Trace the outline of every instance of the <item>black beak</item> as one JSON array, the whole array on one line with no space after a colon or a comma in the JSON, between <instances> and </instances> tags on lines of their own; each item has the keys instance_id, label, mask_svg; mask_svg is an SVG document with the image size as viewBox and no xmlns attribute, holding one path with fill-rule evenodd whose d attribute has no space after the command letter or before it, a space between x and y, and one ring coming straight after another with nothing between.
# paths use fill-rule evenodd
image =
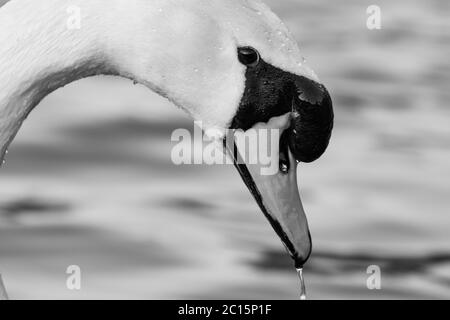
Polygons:
<instances>
[{"instance_id":1,"label":"black beak","mask_svg":"<svg viewBox=\"0 0 450 320\"><path fill-rule=\"evenodd\" d=\"M230 149L228 143L228 150L235 162L235 166L264 214L280 238L295 262L296 267L301 267L311 255L312 243L306 216L300 198L297 185L297 162L312 162L321 156L327 148L331 135L334 117L331 98L324 86L305 77L291 74L281 70L261 60L257 66L247 69L246 76L246 89L238 111L231 125L231 129L241 129L245 131L253 127L257 123L267 123L270 119L292 112L290 127L282 133L279 148L279 165L282 170L271 176L264 176L250 164L244 162L236 148Z\"/></svg>"}]
</instances>

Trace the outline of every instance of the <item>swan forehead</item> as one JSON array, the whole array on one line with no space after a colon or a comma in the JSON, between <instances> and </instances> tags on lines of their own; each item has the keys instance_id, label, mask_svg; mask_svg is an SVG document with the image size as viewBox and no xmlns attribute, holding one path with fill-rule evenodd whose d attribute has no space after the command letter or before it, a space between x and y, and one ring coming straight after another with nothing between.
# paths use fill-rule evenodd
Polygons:
<instances>
[{"instance_id":1,"label":"swan forehead","mask_svg":"<svg viewBox=\"0 0 450 320\"><path fill-rule=\"evenodd\" d=\"M196 34L204 45L198 47L209 48L213 43L218 47L232 44L236 47L249 46L256 48L266 62L284 71L318 81L316 74L305 63L297 43L295 39L282 21L269 7L259 0L188 0L169 2L163 0L161 4L161 9L171 11L171 27L177 34L181 33L189 39L189 33ZM228 38L233 39L231 43ZM206 39L212 37L216 39ZM217 57L222 56L218 53ZM192 37L190 40L192 45Z\"/></svg>"},{"instance_id":2,"label":"swan forehead","mask_svg":"<svg viewBox=\"0 0 450 320\"><path fill-rule=\"evenodd\" d=\"M318 81L317 76L311 68L305 64L305 60L302 55L295 39L288 29L278 16L266 5L258 0L234 0L228 1L216 0L211 2L210 8L217 11L215 16L219 19L219 23L232 34L237 46L251 46L258 50L261 55L266 62L280 69L300 76L304 76L313 80ZM222 6L215 6L212 4L220 2Z\"/></svg>"}]
</instances>

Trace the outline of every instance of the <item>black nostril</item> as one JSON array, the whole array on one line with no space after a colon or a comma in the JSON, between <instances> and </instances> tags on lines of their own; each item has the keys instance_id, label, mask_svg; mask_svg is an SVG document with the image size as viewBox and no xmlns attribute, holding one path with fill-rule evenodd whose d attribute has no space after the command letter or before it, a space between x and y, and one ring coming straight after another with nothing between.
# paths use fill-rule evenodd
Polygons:
<instances>
[{"instance_id":1,"label":"black nostril","mask_svg":"<svg viewBox=\"0 0 450 320\"><path fill-rule=\"evenodd\" d=\"M279 153L279 166L280 172L285 173L285 174L289 172L291 164L290 165L289 158L289 134L287 130L282 133L280 140Z\"/></svg>"}]
</instances>

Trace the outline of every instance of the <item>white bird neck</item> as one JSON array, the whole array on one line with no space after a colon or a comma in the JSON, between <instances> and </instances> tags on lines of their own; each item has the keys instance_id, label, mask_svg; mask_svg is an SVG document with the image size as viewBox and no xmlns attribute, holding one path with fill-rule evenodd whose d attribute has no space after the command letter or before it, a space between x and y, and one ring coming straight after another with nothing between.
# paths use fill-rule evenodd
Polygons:
<instances>
[{"instance_id":1,"label":"white bird neck","mask_svg":"<svg viewBox=\"0 0 450 320\"><path fill-rule=\"evenodd\" d=\"M201 120L205 129L214 127L227 128L237 111L245 89L245 66L237 60L237 47L251 45L257 48L267 62L289 73L311 75L311 70L299 62L301 55L294 40L280 20L266 7L255 0L77 0L12 0L0 8L0 163L8 146L16 134L25 118L44 97L58 88L81 78L101 74L116 75L132 79L166 97L176 105L182 108L196 120ZM80 19L76 18L79 9Z\"/></svg>"},{"instance_id":2,"label":"white bird neck","mask_svg":"<svg viewBox=\"0 0 450 320\"><path fill-rule=\"evenodd\" d=\"M158 39L152 37L152 30L146 30L153 25L160 27L164 22L163 17L153 19L164 1L158 0L39 0L14 0L0 7L0 164L8 146L11 142L28 114L49 93L69 83L82 78L102 74L123 76L140 82L157 92L171 98L170 88L165 87L171 81L164 81L164 70L158 70L164 63L164 56L157 46ZM152 62L156 69L149 67ZM161 36L155 33L154 37Z\"/></svg>"},{"instance_id":3,"label":"white bird neck","mask_svg":"<svg viewBox=\"0 0 450 320\"><path fill-rule=\"evenodd\" d=\"M78 79L99 74L106 74L115 72L108 65L102 44L98 37L100 30L95 29L102 25L100 21L92 21L99 16L92 16L97 1L70 1L72 8L68 1L44 0L39 1L26 0L8 2L0 11L0 152L0 161L12 139L31 110L47 95L58 88ZM78 5L81 10L81 28L77 28L76 9L73 5Z\"/></svg>"}]
</instances>

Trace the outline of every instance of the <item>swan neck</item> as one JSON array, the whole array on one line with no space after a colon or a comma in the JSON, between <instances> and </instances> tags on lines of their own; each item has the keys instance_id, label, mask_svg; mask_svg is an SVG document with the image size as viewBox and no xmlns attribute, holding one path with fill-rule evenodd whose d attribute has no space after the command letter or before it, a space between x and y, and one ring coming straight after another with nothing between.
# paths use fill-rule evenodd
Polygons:
<instances>
[{"instance_id":1,"label":"swan neck","mask_svg":"<svg viewBox=\"0 0 450 320\"><path fill-rule=\"evenodd\" d=\"M7 147L30 112L45 96L62 86L79 79L100 74L115 74L114 68L109 65L104 45L106 37L102 34L100 16L93 13L98 12L97 1L23 0L9 2L0 9L0 86L0 162L2 159Z\"/></svg>"}]
</instances>

